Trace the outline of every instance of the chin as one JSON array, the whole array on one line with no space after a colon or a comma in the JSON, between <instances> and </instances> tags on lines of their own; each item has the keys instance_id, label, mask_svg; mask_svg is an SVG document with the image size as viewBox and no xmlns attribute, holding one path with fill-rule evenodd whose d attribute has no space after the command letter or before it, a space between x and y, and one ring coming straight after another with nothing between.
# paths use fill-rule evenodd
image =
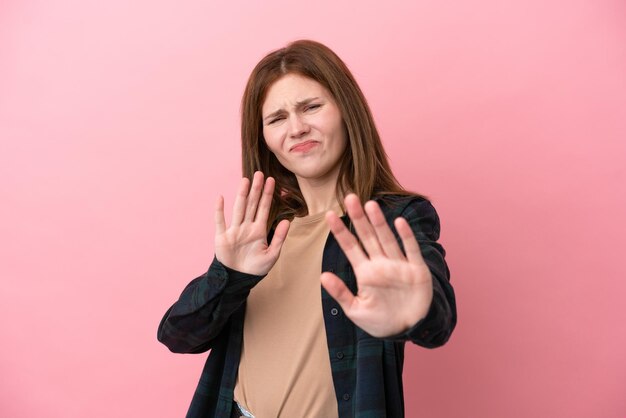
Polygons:
<instances>
[{"instance_id":1,"label":"chin","mask_svg":"<svg viewBox=\"0 0 626 418\"><path fill-rule=\"evenodd\" d=\"M329 175L329 170L304 170L300 169L294 172L297 178L298 177L304 179L321 179Z\"/></svg>"}]
</instances>

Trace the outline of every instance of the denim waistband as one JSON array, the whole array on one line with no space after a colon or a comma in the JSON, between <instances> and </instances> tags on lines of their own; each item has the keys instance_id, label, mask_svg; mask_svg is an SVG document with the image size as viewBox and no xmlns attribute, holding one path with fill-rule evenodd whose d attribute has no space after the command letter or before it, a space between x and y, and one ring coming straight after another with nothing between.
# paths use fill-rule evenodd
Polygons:
<instances>
[{"instance_id":1,"label":"denim waistband","mask_svg":"<svg viewBox=\"0 0 626 418\"><path fill-rule=\"evenodd\" d=\"M248 411L236 401L233 401L233 409L232 407L233 413L231 414L231 418L245 417L246 418L255 418L253 414L252 413Z\"/></svg>"}]
</instances>

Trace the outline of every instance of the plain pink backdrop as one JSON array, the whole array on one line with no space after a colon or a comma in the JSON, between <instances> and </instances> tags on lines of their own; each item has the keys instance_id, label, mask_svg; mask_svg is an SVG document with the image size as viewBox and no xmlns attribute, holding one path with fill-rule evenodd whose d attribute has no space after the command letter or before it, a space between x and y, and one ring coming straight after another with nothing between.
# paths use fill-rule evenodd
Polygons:
<instances>
[{"instance_id":1,"label":"plain pink backdrop","mask_svg":"<svg viewBox=\"0 0 626 418\"><path fill-rule=\"evenodd\" d=\"M218 192L230 202L240 175L239 102L248 73L265 53L299 37L313 38L329 45L348 63L368 98L396 174L406 187L430 196L442 218L442 235L458 299L459 325L448 345L434 351L408 345L404 381L408 417L626 417L626 270L624 260L626 220L626 3L616 0L404 2L335 1L295 2L5 0L0 5L0 413L4 417L181 417L185 413L206 355L173 355L155 340L159 319L188 281L205 271L212 257L212 209Z\"/></svg>"}]
</instances>

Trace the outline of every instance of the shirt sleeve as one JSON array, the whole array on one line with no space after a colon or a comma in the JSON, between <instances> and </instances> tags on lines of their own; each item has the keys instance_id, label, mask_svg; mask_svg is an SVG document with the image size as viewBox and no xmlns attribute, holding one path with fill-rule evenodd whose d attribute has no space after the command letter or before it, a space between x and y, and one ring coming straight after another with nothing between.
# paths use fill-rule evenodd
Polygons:
<instances>
[{"instance_id":1,"label":"shirt sleeve","mask_svg":"<svg viewBox=\"0 0 626 418\"><path fill-rule=\"evenodd\" d=\"M400 215L406 219L411 227L419 244L422 255L431 273L433 282L433 298L427 315L412 327L404 332L387 338L393 340L409 341L427 348L439 347L447 342L455 327L457 321L456 304L454 291L450 283L450 273L445 258L445 249L437 242L440 234L440 221L436 211L432 204L427 199L417 199L411 201L404 209Z\"/></svg>"},{"instance_id":2,"label":"shirt sleeve","mask_svg":"<svg viewBox=\"0 0 626 418\"><path fill-rule=\"evenodd\" d=\"M190 282L185 288L176 302L166 312L158 327L157 339L169 348L171 352L182 353L200 353L211 349L213 339L219 334L230 317L245 301L250 291L264 276L251 275L233 270L225 266L215 258L207 272Z\"/></svg>"}]
</instances>

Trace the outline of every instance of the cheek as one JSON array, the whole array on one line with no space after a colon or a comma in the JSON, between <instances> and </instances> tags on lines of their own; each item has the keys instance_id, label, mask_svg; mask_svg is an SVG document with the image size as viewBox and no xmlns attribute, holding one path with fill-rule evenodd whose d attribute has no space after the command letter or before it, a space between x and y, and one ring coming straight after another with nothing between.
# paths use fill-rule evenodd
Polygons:
<instances>
[{"instance_id":1,"label":"cheek","mask_svg":"<svg viewBox=\"0 0 626 418\"><path fill-rule=\"evenodd\" d=\"M264 128L263 133L264 141L267 147L272 153L276 153L276 141L271 132L266 131Z\"/></svg>"}]
</instances>

